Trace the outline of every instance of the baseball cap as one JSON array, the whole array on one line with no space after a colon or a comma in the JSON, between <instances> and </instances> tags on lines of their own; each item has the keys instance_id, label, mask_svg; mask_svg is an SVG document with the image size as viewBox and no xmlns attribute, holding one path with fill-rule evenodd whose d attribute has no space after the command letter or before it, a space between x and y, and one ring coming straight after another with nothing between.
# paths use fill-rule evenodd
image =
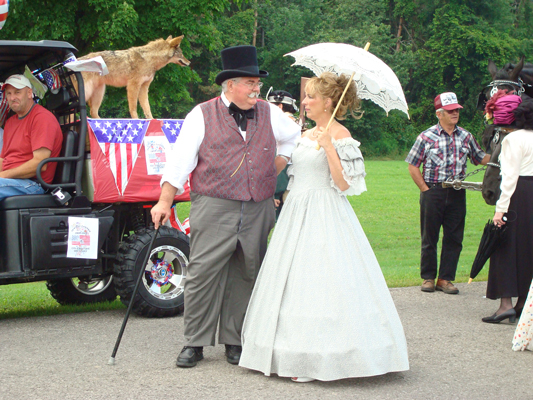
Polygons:
<instances>
[{"instance_id":1,"label":"baseball cap","mask_svg":"<svg viewBox=\"0 0 533 400\"><path fill-rule=\"evenodd\" d=\"M32 86L28 78L27 79L24 75L18 74L14 74L16 75L11 75L4 83L2 86L2 91L5 90L5 86L9 84L18 89L21 89L25 87L32 89Z\"/></svg>"},{"instance_id":2,"label":"baseball cap","mask_svg":"<svg viewBox=\"0 0 533 400\"><path fill-rule=\"evenodd\" d=\"M434 101L435 110L442 109L450 111L456 109L461 109L463 108L458 102L456 94L452 92L448 92L437 95L435 98Z\"/></svg>"}]
</instances>

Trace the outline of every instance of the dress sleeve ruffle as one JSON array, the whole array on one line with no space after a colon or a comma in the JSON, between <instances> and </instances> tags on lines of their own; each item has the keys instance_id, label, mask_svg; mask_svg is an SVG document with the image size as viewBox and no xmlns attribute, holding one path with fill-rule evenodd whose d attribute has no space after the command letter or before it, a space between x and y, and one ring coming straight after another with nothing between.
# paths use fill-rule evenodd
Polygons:
<instances>
[{"instance_id":1,"label":"dress sleeve ruffle","mask_svg":"<svg viewBox=\"0 0 533 400\"><path fill-rule=\"evenodd\" d=\"M359 148L360 143L352 138L344 138L333 142L340 159L343 171L342 172L344 178L349 185L348 189L342 192L335 184L332 177L330 181L332 187L336 189L339 194L344 196L359 195L367 190L365 181L364 179L366 175L363 157Z\"/></svg>"}]
</instances>

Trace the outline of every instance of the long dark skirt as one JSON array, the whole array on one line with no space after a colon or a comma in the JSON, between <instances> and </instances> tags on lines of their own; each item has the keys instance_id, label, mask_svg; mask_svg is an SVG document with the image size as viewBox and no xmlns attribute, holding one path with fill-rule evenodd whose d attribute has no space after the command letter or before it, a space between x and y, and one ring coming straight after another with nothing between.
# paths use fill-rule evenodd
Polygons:
<instances>
[{"instance_id":1,"label":"long dark skirt","mask_svg":"<svg viewBox=\"0 0 533 400\"><path fill-rule=\"evenodd\" d=\"M499 247L491 257L486 297L493 299L523 296L527 296L533 277L533 176L521 176L518 180L516 189L511 198L509 209L507 216L507 242Z\"/></svg>"}]
</instances>

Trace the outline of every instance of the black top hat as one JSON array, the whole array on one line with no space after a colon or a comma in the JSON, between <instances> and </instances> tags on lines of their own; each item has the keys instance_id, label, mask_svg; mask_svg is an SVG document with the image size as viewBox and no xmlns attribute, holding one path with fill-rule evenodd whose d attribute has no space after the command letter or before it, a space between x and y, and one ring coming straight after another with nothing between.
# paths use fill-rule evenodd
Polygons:
<instances>
[{"instance_id":1,"label":"black top hat","mask_svg":"<svg viewBox=\"0 0 533 400\"><path fill-rule=\"evenodd\" d=\"M225 80L240 77L268 77L268 71L259 70L256 49L254 46L244 45L246 46L237 46L224 49L221 52L223 70L216 77L215 82L220 86Z\"/></svg>"}]
</instances>

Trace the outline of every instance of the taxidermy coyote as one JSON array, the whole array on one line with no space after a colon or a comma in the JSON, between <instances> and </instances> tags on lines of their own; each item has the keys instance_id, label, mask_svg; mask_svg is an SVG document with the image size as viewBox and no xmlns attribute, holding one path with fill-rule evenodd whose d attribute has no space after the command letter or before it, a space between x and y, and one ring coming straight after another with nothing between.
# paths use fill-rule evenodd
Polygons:
<instances>
[{"instance_id":1,"label":"taxidermy coyote","mask_svg":"<svg viewBox=\"0 0 533 400\"><path fill-rule=\"evenodd\" d=\"M90 108L90 114L92 118L99 118L98 112L103 100L106 85L117 87L126 87L130 114L133 119L138 119L137 104L139 102L143 110L145 118L152 119L148 96L149 87L157 71L169 63L173 63L183 66L188 66L191 62L184 57L180 48L180 44L184 35L174 38L170 36L166 39L157 39L143 46L135 47L125 50L93 52L79 59L88 59L99 56L103 58L107 66L109 74L102 76L97 73L89 72L83 72L86 101Z\"/></svg>"}]
</instances>

